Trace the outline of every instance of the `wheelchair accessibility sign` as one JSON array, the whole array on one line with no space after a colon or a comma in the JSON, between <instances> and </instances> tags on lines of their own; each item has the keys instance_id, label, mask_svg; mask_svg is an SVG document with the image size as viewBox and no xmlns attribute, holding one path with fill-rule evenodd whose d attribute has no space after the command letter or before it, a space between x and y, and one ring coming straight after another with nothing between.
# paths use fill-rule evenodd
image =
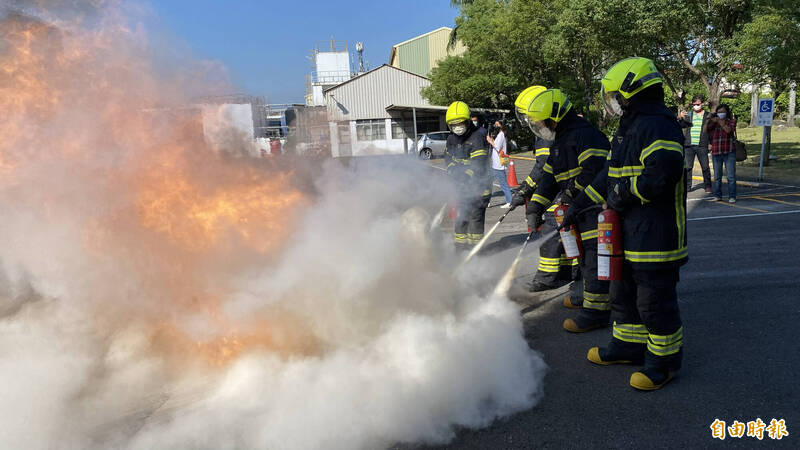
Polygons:
<instances>
[{"instance_id":1,"label":"wheelchair accessibility sign","mask_svg":"<svg viewBox=\"0 0 800 450\"><path fill-rule=\"evenodd\" d=\"M758 108L756 126L772 126L773 121L774 103L774 99L759 99L758 104Z\"/></svg>"}]
</instances>

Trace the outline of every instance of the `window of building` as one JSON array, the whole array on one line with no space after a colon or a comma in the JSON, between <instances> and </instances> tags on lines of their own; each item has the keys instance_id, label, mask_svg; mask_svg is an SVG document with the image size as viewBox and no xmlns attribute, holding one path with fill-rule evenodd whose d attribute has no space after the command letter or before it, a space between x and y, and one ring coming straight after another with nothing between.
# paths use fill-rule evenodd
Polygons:
<instances>
[{"instance_id":1,"label":"window of building","mask_svg":"<svg viewBox=\"0 0 800 450\"><path fill-rule=\"evenodd\" d=\"M386 139L385 119L369 119L367 120L360 120L356 121L356 137L358 141L369 141Z\"/></svg>"},{"instance_id":2,"label":"window of building","mask_svg":"<svg viewBox=\"0 0 800 450\"><path fill-rule=\"evenodd\" d=\"M392 139L400 139L413 136L413 120L409 117L402 119L392 119ZM440 121L438 116L417 116L417 133L420 134L438 131L442 131L440 125Z\"/></svg>"}]
</instances>

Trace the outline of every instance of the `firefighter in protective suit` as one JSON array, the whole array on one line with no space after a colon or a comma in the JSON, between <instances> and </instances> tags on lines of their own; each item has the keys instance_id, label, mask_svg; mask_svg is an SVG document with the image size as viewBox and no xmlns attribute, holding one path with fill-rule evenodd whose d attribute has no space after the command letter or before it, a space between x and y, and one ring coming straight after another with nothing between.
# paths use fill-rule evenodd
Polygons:
<instances>
[{"instance_id":1,"label":"firefighter in protective suit","mask_svg":"<svg viewBox=\"0 0 800 450\"><path fill-rule=\"evenodd\" d=\"M490 201L492 177L490 170L490 161L487 141L472 122L469 108L465 102L456 101L451 104L446 113L446 121L452 133L446 141L445 158L447 173L456 185L458 192L457 215L454 226L454 240L457 249L467 250L483 238L486 209Z\"/></svg>"},{"instance_id":2,"label":"firefighter in protective suit","mask_svg":"<svg viewBox=\"0 0 800 450\"><path fill-rule=\"evenodd\" d=\"M557 288L565 283L579 278L578 261L574 259L567 259L559 238L556 234L539 246L539 261L536 273L528 288L533 292L537 292ZM535 163L529 175L523 182L518 190L519 196L515 207L521 205L520 200L526 204L526 216L528 225L532 231L540 227L543 235L555 230L557 226L553 212L555 205L547 210L543 221L541 216L536 216L534 205L530 201L543 173L543 168L550 153L551 141L535 136L534 149ZM520 93L515 102L515 110L518 121L522 124L531 123L526 113L534 97L547 89L543 86L534 85L527 88ZM572 295L565 298L565 306L572 308L580 308L580 303L573 307L571 299L582 302L580 295Z\"/></svg>"},{"instance_id":3,"label":"firefighter in protective suit","mask_svg":"<svg viewBox=\"0 0 800 450\"><path fill-rule=\"evenodd\" d=\"M611 294L613 327L611 342L604 348L590 348L587 357L594 364L605 365L619 363L643 364L645 368L632 374L629 385L640 390L654 390L660 388L675 376L681 365L683 332L677 300L676 286L679 280L679 268L688 261L686 226L686 197L682 130L674 114L665 107L661 76L653 62L645 58L629 58L614 64L601 81L604 104L610 114L621 115L619 128L614 137L607 167L584 192L590 200L603 202L620 213L622 223L624 258L622 280L611 282ZM588 200L580 197L574 206L579 209Z\"/></svg>"},{"instance_id":4,"label":"firefighter in protective suit","mask_svg":"<svg viewBox=\"0 0 800 450\"><path fill-rule=\"evenodd\" d=\"M609 152L610 146L606 137L586 120L575 113L568 98L559 89L549 89L537 95L531 103L527 112L532 130L540 137L554 141L538 187L532 198L536 215L540 215L558 198L562 204L571 204L603 169ZM582 308L574 319L566 319L562 325L568 332L579 333L606 326L610 318L609 282L597 280L597 210L572 215L573 221L577 226L582 241L583 255L578 261L583 279L583 299ZM512 199L512 205L519 202Z\"/></svg>"}]
</instances>

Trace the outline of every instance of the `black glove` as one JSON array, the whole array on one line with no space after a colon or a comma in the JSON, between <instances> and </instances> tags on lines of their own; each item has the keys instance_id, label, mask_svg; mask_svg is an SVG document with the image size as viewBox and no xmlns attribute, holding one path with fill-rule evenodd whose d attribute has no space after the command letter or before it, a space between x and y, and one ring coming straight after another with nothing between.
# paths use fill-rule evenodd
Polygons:
<instances>
[{"instance_id":1,"label":"black glove","mask_svg":"<svg viewBox=\"0 0 800 450\"><path fill-rule=\"evenodd\" d=\"M577 223L578 217L580 210L574 203L569 205L569 206L563 217L562 223L559 228L562 229Z\"/></svg>"},{"instance_id":2,"label":"black glove","mask_svg":"<svg viewBox=\"0 0 800 450\"><path fill-rule=\"evenodd\" d=\"M618 181L608 194L607 204L611 208L619 212L623 212L631 203L631 196L629 188L629 181L626 177Z\"/></svg>"},{"instance_id":3,"label":"black glove","mask_svg":"<svg viewBox=\"0 0 800 450\"><path fill-rule=\"evenodd\" d=\"M510 210L512 210L519 206L524 205L526 201L526 197L521 193L518 191L513 194L512 199L510 203Z\"/></svg>"},{"instance_id":4,"label":"black glove","mask_svg":"<svg viewBox=\"0 0 800 450\"><path fill-rule=\"evenodd\" d=\"M544 215L544 207L539 203L535 202L531 202L529 205L527 217L529 227L533 230L537 230L544 222L543 213Z\"/></svg>"}]
</instances>

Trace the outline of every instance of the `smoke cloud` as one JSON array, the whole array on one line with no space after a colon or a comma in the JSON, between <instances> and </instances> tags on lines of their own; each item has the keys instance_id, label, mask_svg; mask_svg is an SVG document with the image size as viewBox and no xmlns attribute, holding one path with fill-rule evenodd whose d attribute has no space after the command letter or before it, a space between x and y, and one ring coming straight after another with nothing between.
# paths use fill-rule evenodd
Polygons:
<instances>
[{"instance_id":1,"label":"smoke cloud","mask_svg":"<svg viewBox=\"0 0 800 450\"><path fill-rule=\"evenodd\" d=\"M140 9L125 2L87 2L41 1L15 3L0 12L0 175L0 403L0 448L134 448L383 448L399 442L447 443L459 427L486 427L495 419L532 407L540 396L545 363L524 341L518 308L506 299L490 295L497 274L475 269L465 281L452 275L459 258L428 229L431 211L446 198L447 189L413 163L324 162L287 158L258 159L248 156L252 144L247 137L210 143L203 136L202 115L190 100L200 93L215 94L231 89L217 64L202 62L164 68L152 48L166 45L147 36Z\"/></svg>"}]
</instances>

